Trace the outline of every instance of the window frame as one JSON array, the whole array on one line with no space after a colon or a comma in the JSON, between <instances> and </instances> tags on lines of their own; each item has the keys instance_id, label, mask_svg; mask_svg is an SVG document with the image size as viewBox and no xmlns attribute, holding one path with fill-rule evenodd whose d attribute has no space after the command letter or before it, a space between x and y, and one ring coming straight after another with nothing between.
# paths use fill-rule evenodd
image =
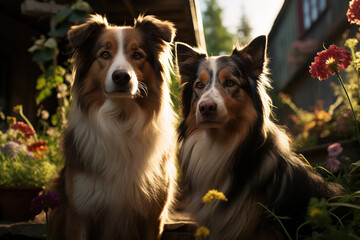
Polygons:
<instances>
[{"instance_id":1,"label":"window frame","mask_svg":"<svg viewBox=\"0 0 360 240\"><path fill-rule=\"evenodd\" d=\"M299 36L302 36L312 29L313 25L315 25L324 14L327 10L329 7L330 1L328 0L298 0L298 8L299 32ZM304 8L304 4L308 4L307 6L308 8L306 13ZM325 1L325 6L322 5L321 1ZM316 7L316 12L313 11ZM307 20L310 23L306 23ZM315 2L315 7L312 5L314 5ZM320 7L323 6L322 8ZM307 16L304 15L306 14Z\"/></svg>"}]
</instances>

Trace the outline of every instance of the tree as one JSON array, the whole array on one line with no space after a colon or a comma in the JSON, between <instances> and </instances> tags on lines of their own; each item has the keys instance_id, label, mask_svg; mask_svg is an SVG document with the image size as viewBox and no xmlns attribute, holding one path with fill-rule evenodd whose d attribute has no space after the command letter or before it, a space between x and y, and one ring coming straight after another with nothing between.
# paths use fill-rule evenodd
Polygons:
<instances>
[{"instance_id":1,"label":"tree","mask_svg":"<svg viewBox=\"0 0 360 240\"><path fill-rule=\"evenodd\" d=\"M227 28L223 25L221 16L223 11L221 7L218 5L217 0L205 0L206 9L203 13L203 21L205 37L207 51L209 55L214 55L227 54L231 52L233 47L233 35L228 32Z\"/></svg>"},{"instance_id":2,"label":"tree","mask_svg":"<svg viewBox=\"0 0 360 240\"><path fill-rule=\"evenodd\" d=\"M236 36L238 43L244 45L250 42L251 40L251 35L252 29L250 25L247 17L244 11L244 7L242 7L242 13L240 21L240 24L237 29L237 36Z\"/></svg>"}]
</instances>

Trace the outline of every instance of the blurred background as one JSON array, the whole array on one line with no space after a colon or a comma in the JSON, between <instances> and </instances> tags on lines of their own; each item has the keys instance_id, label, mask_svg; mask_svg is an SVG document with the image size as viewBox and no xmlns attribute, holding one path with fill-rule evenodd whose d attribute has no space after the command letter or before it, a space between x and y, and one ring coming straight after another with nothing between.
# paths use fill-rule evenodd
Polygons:
<instances>
[{"instance_id":1,"label":"blurred background","mask_svg":"<svg viewBox=\"0 0 360 240\"><path fill-rule=\"evenodd\" d=\"M303 148L339 138L348 138L352 136L351 116L346 117L348 109L339 97L343 97L334 77L330 77L327 81L319 81L310 76L309 67L317 52L333 44L342 45L347 37L356 37L357 27L347 22L346 13L349 4L349 0L252 0L124 0L90 0L86 2L79 0L0 0L0 21L2 32L0 36L0 107L3 117L13 114L12 107L22 103L25 115L33 122L37 122L43 109L48 111L50 116L56 116L47 121L50 125L61 119L61 115L57 114L57 107L64 104L59 100L59 93L68 94L68 89L71 78L65 38L66 32L71 25L83 22L89 14L94 12L105 15L112 24L132 24L134 19L141 13L155 15L160 19L172 21L178 30L176 40L206 49L209 55L230 54L234 44L244 45L259 35L268 35L268 49L269 65L273 88L270 92L274 102L276 119L281 123L287 125L297 142L297 146ZM342 110L336 118L335 109ZM57 77L51 77L55 71ZM173 91L179 91L175 85Z\"/></svg>"}]
</instances>

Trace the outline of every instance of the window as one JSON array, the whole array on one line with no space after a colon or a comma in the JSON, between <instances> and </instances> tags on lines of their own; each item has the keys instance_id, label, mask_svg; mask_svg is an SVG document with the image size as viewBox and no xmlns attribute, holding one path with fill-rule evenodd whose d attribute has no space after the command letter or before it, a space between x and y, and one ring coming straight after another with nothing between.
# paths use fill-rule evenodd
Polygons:
<instances>
[{"instance_id":1,"label":"window","mask_svg":"<svg viewBox=\"0 0 360 240\"><path fill-rule=\"evenodd\" d=\"M300 23L300 30L302 33L308 30L319 18L323 12L327 9L328 1L329 0L299 0L299 7L300 15L299 13Z\"/></svg>"}]
</instances>

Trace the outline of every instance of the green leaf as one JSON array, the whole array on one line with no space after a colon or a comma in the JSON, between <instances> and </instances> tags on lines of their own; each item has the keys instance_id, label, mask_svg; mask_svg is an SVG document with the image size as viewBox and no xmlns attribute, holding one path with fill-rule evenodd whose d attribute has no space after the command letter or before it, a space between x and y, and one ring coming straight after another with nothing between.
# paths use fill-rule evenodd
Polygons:
<instances>
[{"instance_id":1,"label":"green leaf","mask_svg":"<svg viewBox=\"0 0 360 240\"><path fill-rule=\"evenodd\" d=\"M51 78L52 82L51 83L51 87L54 88L58 86L59 84L64 82L64 78L63 77L59 75L55 75L55 78Z\"/></svg>"},{"instance_id":2,"label":"green leaf","mask_svg":"<svg viewBox=\"0 0 360 240\"><path fill-rule=\"evenodd\" d=\"M56 22L58 24L62 23L74 10L71 8L67 8L57 14L54 18L54 19Z\"/></svg>"},{"instance_id":3,"label":"green leaf","mask_svg":"<svg viewBox=\"0 0 360 240\"><path fill-rule=\"evenodd\" d=\"M358 161L356 162L351 164L355 166L360 166L360 161Z\"/></svg>"},{"instance_id":4,"label":"green leaf","mask_svg":"<svg viewBox=\"0 0 360 240\"><path fill-rule=\"evenodd\" d=\"M36 49L37 51L39 47L36 45L31 46L28 50L28 52L30 52L31 53L36 51Z\"/></svg>"},{"instance_id":5,"label":"green leaf","mask_svg":"<svg viewBox=\"0 0 360 240\"><path fill-rule=\"evenodd\" d=\"M51 48L57 48L57 43L55 39L54 38L50 38L44 43L44 47Z\"/></svg>"},{"instance_id":6,"label":"green leaf","mask_svg":"<svg viewBox=\"0 0 360 240\"><path fill-rule=\"evenodd\" d=\"M34 42L34 45L38 46L42 46L46 40L46 38L42 35L41 37Z\"/></svg>"},{"instance_id":7,"label":"green leaf","mask_svg":"<svg viewBox=\"0 0 360 240\"><path fill-rule=\"evenodd\" d=\"M43 48L41 51L35 52L33 57L32 60L36 62L38 64L42 64L53 59L56 55L54 49L47 48Z\"/></svg>"},{"instance_id":8,"label":"green leaf","mask_svg":"<svg viewBox=\"0 0 360 240\"><path fill-rule=\"evenodd\" d=\"M87 12L91 12L92 10L92 9L88 2L80 0L79 1L75 1L77 2L71 6L71 8L81 11Z\"/></svg>"},{"instance_id":9,"label":"green leaf","mask_svg":"<svg viewBox=\"0 0 360 240\"><path fill-rule=\"evenodd\" d=\"M35 100L36 100L36 104L38 105L44 100L48 97L51 96L51 89L49 88L45 88L41 90Z\"/></svg>"},{"instance_id":10,"label":"green leaf","mask_svg":"<svg viewBox=\"0 0 360 240\"><path fill-rule=\"evenodd\" d=\"M44 74L45 79L48 81L47 79L52 78L52 77L54 73L53 71L54 67L51 65L46 71Z\"/></svg>"},{"instance_id":11,"label":"green leaf","mask_svg":"<svg viewBox=\"0 0 360 240\"><path fill-rule=\"evenodd\" d=\"M37 83L36 88L38 90L40 90L46 86L46 81L44 77L44 75L42 75L37 79Z\"/></svg>"},{"instance_id":12,"label":"green leaf","mask_svg":"<svg viewBox=\"0 0 360 240\"><path fill-rule=\"evenodd\" d=\"M55 114L51 116L51 122L53 126L57 126L59 122L59 118L58 114Z\"/></svg>"},{"instance_id":13,"label":"green leaf","mask_svg":"<svg viewBox=\"0 0 360 240\"><path fill-rule=\"evenodd\" d=\"M67 22L62 23L59 27L56 27L58 28L54 30L49 32L48 35L52 37L65 37L68 31L73 24L70 23L66 21Z\"/></svg>"},{"instance_id":14,"label":"green leaf","mask_svg":"<svg viewBox=\"0 0 360 240\"><path fill-rule=\"evenodd\" d=\"M77 10L74 10L72 14L69 17L68 21L72 23L78 24L82 22L85 22L89 16L90 15L86 12Z\"/></svg>"},{"instance_id":15,"label":"green leaf","mask_svg":"<svg viewBox=\"0 0 360 240\"><path fill-rule=\"evenodd\" d=\"M57 65L55 69L56 74L59 75L64 76L66 72L66 69L59 65Z\"/></svg>"}]
</instances>

